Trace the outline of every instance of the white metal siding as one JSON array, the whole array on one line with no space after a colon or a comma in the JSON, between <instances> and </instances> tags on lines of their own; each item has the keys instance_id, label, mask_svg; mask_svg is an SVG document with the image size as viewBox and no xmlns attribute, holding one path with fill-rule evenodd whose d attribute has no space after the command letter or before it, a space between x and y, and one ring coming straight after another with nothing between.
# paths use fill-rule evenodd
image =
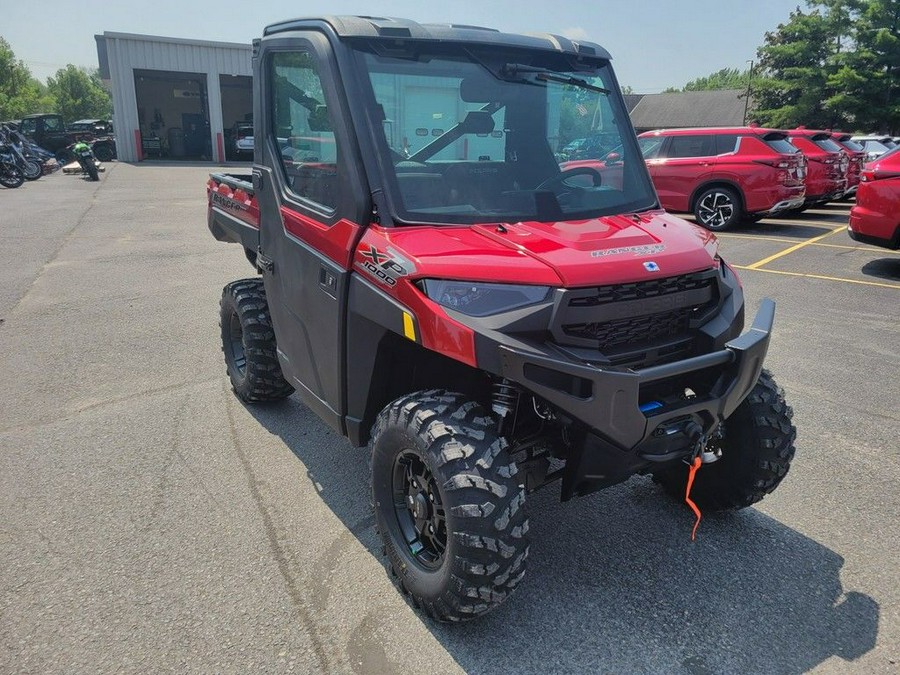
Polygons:
<instances>
[{"instance_id":1,"label":"white metal siding","mask_svg":"<svg viewBox=\"0 0 900 675\"><path fill-rule=\"evenodd\" d=\"M251 46L229 43L219 43L114 33L103 33L107 46L114 111L113 115L119 159L123 161L138 161L138 150L135 132L139 130L134 75L134 69L143 69L206 74L211 142L214 157L221 162L217 139L224 133L223 124L219 75L237 75L252 76Z\"/></svg>"}]
</instances>

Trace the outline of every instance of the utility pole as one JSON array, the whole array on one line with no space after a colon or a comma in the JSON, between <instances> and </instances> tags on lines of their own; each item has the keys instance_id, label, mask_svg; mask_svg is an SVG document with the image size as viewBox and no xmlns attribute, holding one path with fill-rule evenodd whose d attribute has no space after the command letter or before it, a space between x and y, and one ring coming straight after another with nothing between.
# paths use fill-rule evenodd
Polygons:
<instances>
[{"instance_id":1,"label":"utility pole","mask_svg":"<svg viewBox=\"0 0 900 675\"><path fill-rule=\"evenodd\" d=\"M751 93L751 89L754 65L754 60L749 60L747 61L750 65L748 76L747 90L745 96L745 104L743 118L743 124L746 125L747 123L747 119L749 103Z\"/></svg>"}]
</instances>

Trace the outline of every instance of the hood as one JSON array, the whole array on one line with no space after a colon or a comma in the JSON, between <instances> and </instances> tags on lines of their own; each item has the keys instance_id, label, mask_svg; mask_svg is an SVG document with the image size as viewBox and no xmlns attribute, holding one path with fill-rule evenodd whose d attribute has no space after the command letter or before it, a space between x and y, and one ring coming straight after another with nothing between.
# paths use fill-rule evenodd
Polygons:
<instances>
[{"instance_id":1,"label":"hood","mask_svg":"<svg viewBox=\"0 0 900 675\"><path fill-rule=\"evenodd\" d=\"M654 276L667 277L708 269L715 264L717 241L712 233L661 210L638 214L620 215L587 220L549 223L527 222L444 228L395 228L380 230L388 245L414 264L416 277L444 278L575 287L634 282Z\"/></svg>"}]
</instances>

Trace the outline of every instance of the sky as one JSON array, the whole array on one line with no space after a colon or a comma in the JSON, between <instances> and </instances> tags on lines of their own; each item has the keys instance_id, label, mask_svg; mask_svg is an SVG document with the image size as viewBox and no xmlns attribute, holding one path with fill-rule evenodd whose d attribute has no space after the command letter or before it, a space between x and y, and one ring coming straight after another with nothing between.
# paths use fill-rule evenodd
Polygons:
<instances>
[{"instance_id":1,"label":"sky","mask_svg":"<svg viewBox=\"0 0 900 675\"><path fill-rule=\"evenodd\" d=\"M636 93L656 93L670 86L680 87L692 79L726 68L746 69L766 33L785 21L798 4L805 7L805 0L543 0L445 0L441 3L418 0L330 0L326 2L268 0L257 2L250 0L152 0L140 3L129 0L41 0L37 3L0 0L0 35L9 42L18 59L25 61L34 76L43 81L67 64L97 68L95 35L106 31L249 43L266 25L284 19L321 14L358 14L402 17L425 23L458 23L484 26L517 33L550 32L597 42L610 51L620 84L632 87Z\"/></svg>"}]
</instances>

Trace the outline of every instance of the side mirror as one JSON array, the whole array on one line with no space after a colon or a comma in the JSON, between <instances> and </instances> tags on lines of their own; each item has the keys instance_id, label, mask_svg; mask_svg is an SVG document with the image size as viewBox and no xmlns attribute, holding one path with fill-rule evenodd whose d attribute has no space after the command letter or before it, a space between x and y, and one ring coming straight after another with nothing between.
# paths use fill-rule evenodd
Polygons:
<instances>
[{"instance_id":1,"label":"side mirror","mask_svg":"<svg viewBox=\"0 0 900 675\"><path fill-rule=\"evenodd\" d=\"M607 154L605 158L605 164L610 165L621 161L621 155L614 151Z\"/></svg>"}]
</instances>

